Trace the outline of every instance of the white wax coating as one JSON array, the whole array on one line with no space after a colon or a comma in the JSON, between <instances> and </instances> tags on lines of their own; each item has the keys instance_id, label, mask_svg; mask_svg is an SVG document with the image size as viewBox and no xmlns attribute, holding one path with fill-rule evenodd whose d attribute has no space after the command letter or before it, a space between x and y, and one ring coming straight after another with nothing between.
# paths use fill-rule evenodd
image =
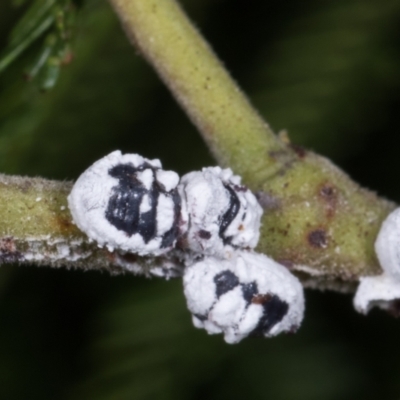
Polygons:
<instances>
[{"instance_id":1,"label":"white wax coating","mask_svg":"<svg viewBox=\"0 0 400 400\"><path fill-rule=\"evenodd\" d=\"M360 282L353 301L356 310L364 314L367 313L375 306L388 311L396 300L400 300L400 207L391 212L383 223L380 230L375 243L375 248L377 256L384 274L378 276L364 277L360 278Z\"/></svg>"},{"instance_id":2,"label":"white wax coating","mask_svg":"<svg viewBox=\"0 0 400 400\"><path fill-rule=\"evenodd\" d=\"M223 332L225 341L229 343L236 343L252 333L257 327L262 317L265 316L262 298L267 302L275 295L274 299L282 304L286 303L288 307L281 319L277 319L268 330L259 333L267 337L274 336L282 332L294 331L300 326L304 312L304 299L302 286L296 277L291 274L286 268L264 255L247 251L238 251L228 260L209 257L186 268L184 272L184 291L189 309L193 315L194 326L205 329L211 334ZM237 284L219 296L216 281L221 274L226 274L228 270L237 280ZM256 294L251 301L244 295L246 286L255 284L257 288Z\"/></svg>"},{"instance_id":3,"label":"white wax coating","mask_svg":"<svg viewBox=\"0 0 400 400\"><path fill-rule=\"evenodd\" d=\"M197 172L192 172L183 176L179 188L182 198L186 200L186 205L189 218L189 226L187 234L188 247L195 252L218 257L228 257L236 247L252 249L256 246L259 238L260 221L262 213L262 209L249 189L240 185L240 177L234 175L230 169L222 169L218 167L209 167ZM221 233L221 227L224 216L229 211L232 204L232 194L227 187L233 192L238 204L237 211L234 217Z\"/></svg>"},{"instance_id":4,"label":"white wax coating","mask_svg":"<svg viewBox=\"0 0 400 400\"><path fill-rule=\"evenodd\" d=\"M179 178L175 172L169 171L160 171L161 165L160 160L148 160L136 154L123 154L119 151L114 151L96 162L85 171L77 180L68 198L69 207L75 223L92 240L96 241L100 247L106 246L109 250L118 249L128 252L133 252L142 255L160 255L170 250L173 245L165 248L161 248L162 235L171 228L174 222L174 202L164 194L160 194L156 218L157 234L147 244L138 232L131 235L113 225L105 216L113 190L118 184L118 180L109 174L110 169L118 165L128 164L137 168L146 163L156 169L157 175L162 178L162 183L167 192L176 188ZM138 182L147 190L151 188L154 179L152 169L146 168L142 171L137 171L135 175ZM148 195L144 195L138 211L142 214L148 212L151 208Z\"/></svg>"}]
</instances>

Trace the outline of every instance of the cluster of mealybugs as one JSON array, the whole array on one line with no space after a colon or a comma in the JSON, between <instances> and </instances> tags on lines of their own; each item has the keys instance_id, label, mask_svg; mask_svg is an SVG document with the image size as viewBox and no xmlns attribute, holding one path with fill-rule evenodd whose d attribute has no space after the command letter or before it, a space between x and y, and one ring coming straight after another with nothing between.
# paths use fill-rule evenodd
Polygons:
<instances>
[{"instance_id":1,"label":"cluster of mealybugs","mask_svg":"<svg viewBox=\"0 0 400 400\"><path fill-rule=\"evenodd\" d=\"M101 247L105 246L111 251L157 256L170 252L178 254L185 266L183 273L184 291L195 326L204 328L210 333L224 333L226 342L235 343L248 335L273 336L281 332L295 331L303 320L304 300L301 284L286 268L267 257L253 251L258 241L262 210L253 194L230 169L211 167L184 175L181 179L175 172L163 170L159 160L149 160L135 154L122 155L120 151L115 151L90 166L77 180L68 198L69 205L75 224Z\"/></svg>"}]
</instances>

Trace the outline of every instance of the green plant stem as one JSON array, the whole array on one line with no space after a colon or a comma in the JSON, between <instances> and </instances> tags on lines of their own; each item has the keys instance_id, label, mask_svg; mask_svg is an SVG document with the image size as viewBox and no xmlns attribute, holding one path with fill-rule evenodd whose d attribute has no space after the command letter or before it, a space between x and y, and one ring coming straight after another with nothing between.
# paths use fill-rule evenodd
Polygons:
<instances>
[{"instance_id":1,"label":"green plant stem","mask_svg":"<svg viewBox=\"0 0 400 400\"><path fill-rule=\"evenodd\" d=\"M281 159L291 159L292 154L273 133L267 124L253 108L244 94L236 84L205 41L187 18L176 2L169 0L110 0L122 21L128 35L146 59L152 64L199 130L219 164L225 166L237 165L236 172L246 178L256 171L271 175L277 172L282 164Z\"/></svg>"},{"instance_id":2,"label":"green plant stem","mask_svg":"<svg viewBox=\"0 0 400 400\"><path fill-rule=\"evenodd\" d=\"M134 255L123 255L100 248L94 243L90 243L87 237L73 224L67 203L67 196L73 185L69 182L52 181L38 178L26 178L15 176L0 175L0 264L7 263L30 264L58 267L77 268L88 270L93 269L104 269L111 273L134 272L148 273L150 268L162 265L165 259L161 257L145 259Z\"/></svg>"}]
</instances>

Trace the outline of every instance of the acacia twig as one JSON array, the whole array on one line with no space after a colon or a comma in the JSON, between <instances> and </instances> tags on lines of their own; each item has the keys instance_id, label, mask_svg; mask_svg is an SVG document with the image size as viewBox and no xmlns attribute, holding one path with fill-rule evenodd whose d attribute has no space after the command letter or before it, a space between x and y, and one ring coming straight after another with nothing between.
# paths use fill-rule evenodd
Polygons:
<instances>
[{"instance_id":1,"label":"acacia twig","mask_svg":"<svg viewBox=\"0 0 400 400\"><path fill-rule=\"evenodd\" d=\"M151 268L156 268L169 262L165 257L140 257L133 254L122 254L115 252L110 252L105 248L100 248L94 243L90 243L86 235L81 232L73 223L67 204L67 197L72 187L72 182L60 182L37 178L10 176L0 174L0 264L7 263L29 264L72 268L106 270L111 273L129 272L147 274Z\"/></svg>"}]
</instances>

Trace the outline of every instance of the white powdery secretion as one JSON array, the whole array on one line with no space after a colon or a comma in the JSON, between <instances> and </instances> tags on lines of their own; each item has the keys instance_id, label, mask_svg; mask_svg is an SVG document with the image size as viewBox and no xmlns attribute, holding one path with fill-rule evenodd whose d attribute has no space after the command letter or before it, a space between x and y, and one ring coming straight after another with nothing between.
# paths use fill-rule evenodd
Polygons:
<instances>
[{"instance_id":1,"label":"white powdery secretion","mask_svg":"<svg viewBox=\"0 0 400 400\"><path fill-rule=\"evenodd\" d=\"M303 289L298 279L294 276L283 266L264 255L248 251L238 251L228 260L223 260L212 257L207 258L186 268L184 272L184 291L189 309L193 315L193 322L196 327L206 329L209 334L224 333L225 342L236 343L250 335L270 337L283 332L293 332L300 326L304 312L304 302Z\"/></svg>"},{"instance_id":2,"label":"white powdery secretion","mask_svg":"<svg viewBox=\"0 0 400 400\"><path fill-rule=\"evenodd\" d=\"M118 249L128 252L133 252L143 255L160 255L174 247L179 233L176 221L180 212L180 198L176 188L180 178L174 171L163 171L159 160L148 160L136 154L123 154L119 151L114 151L96 162L85 171L77 180L68 198L68 202L75 224L101 247L106 245L109 250Z\"/></svg>"},{"instance_id":3,"label":"white powdery secretion","mask_svg":"<svg viewBox=\"0 0 400 400\"><path fill-rule=\"evenodd\" d=\"M260 221L263 211L257 200L250 190L241 184L241 177L233 175L231 169L222 169L218 167L210 167L198 172L192 172L183 176L179 188L180 194L187 208L185 216L188 220L188 230L186 236L188 248L195 252L207 255L221 257L229 256L233 249L238 247L251 249L256 246L259 238Z\"/></svg>"},{"instance_id":4,"label":"white powdery secretion","mask_svg":"<svg viewBox=\"0 0 400 400\"><path fill-rule=\"evenodd\" d=\"M360 278L360 282L354 300L354 305L357 311L366 314L369 310L375 306L379 307L385 310L390 310L394 302L400 299L400 208L397 208L386 218L382 225L375 243L375 249L378 259L383 270L383 274L378 276Z\"/></svg>"}]
</instances>

